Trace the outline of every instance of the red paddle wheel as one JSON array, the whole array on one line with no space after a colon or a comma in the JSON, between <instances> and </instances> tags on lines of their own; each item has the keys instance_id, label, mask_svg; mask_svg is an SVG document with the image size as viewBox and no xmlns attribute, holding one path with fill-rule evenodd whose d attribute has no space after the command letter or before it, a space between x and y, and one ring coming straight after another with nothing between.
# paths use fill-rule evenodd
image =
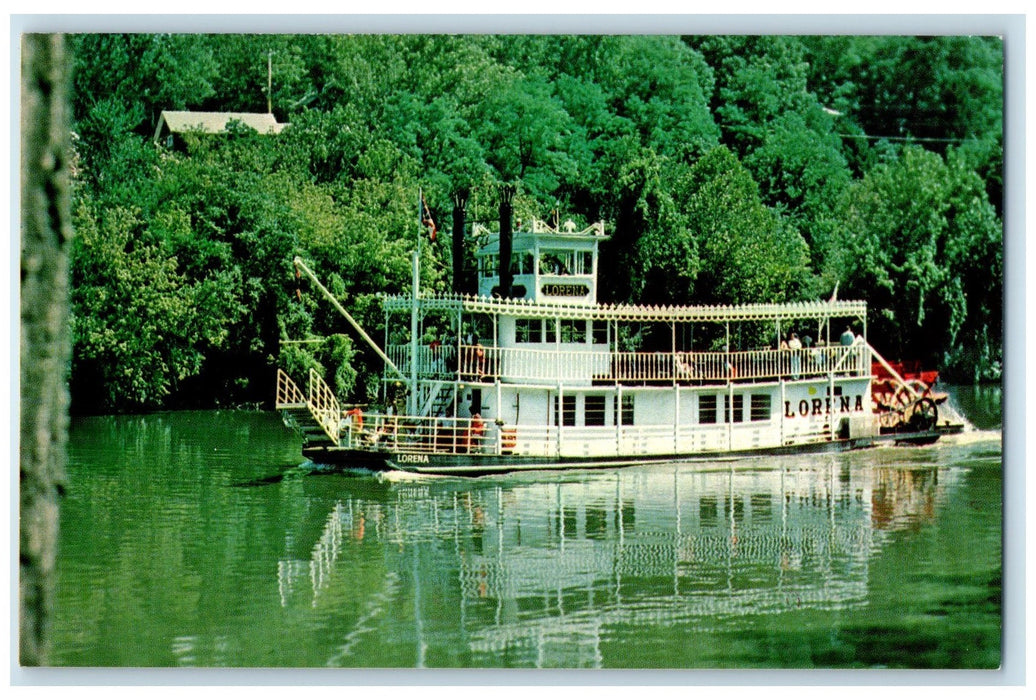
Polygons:
<instances>
[{"instance_id":1,"label":"red paddle wheel","mask_svg":"<svg viewBox=\"0 0 1036 700\"><path fill-rule=\"evenodd\" d=\"M900 377L897 377L879 362L873 362L872 367L872 402L884 432L895 432L901 430L921 431L933 429L938 421L938 405L946 401L947 394L933 391L932 387L938 379L938 371L923 370L918 362L906 362L890 363L889 367Z\"/></svg>"}]
</instances>

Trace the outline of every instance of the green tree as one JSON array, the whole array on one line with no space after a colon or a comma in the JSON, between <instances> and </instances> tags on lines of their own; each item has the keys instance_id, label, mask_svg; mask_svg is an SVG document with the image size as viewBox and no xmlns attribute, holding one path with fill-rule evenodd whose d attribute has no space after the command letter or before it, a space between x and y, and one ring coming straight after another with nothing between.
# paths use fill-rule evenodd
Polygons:
<instances>
[{"instance_id":1,"label":"green tree","mask_svg":"<svg viewBox=\"0 0 1036 700\"><path fill-rule=\"evenodd\" d=\"M698 160L682 178L673 184L676 211L682 212L682 227L668 229L648 236L642 249L642 265L649 270L649 279L658 280L659 288L669 290L671 303L737 304L759 302L786 301L800 298L809 283L808 248L798 232L788 226L761 202L757 186L748 172L727 148L717 147Z\"/></svg>"},{"instance_id":2,"label":"green tree","mask_svg":"<svg viewBox=\"0 0 1036 700\"><path fill-rule=\"evenodd\" d=\"M75 50L74 89L74 117L80 120L95 103L105 99L115 99L125 108L142 107L145 129L153 130L162 109L182 110L196 106L214 93L213 81L219 77L220 65L203 35L183 34L72 34L69 40Z\"/></svg>"},{"instance_id":3,"label":"green tree","mask_svg":"<svg viewBox=\"0 0 1036 700\"><path fill-rule=\"evenodd\" d=\"M554 97L551 86L542 76L501 84L489 95L485 105L485 113L478 139L484 145L487 161L498 180L502 182L522 182L528 192L541 201L550 199L559 188L561 179L572 176L575 164L566 152L566 137L572 132L571 117Z\"/></svg>"},{"instance_id":4,"label":"green tree","mask_svg":"<svg viewBox=\"0 0 1036 700\"><path fill-rule=\"evenodd\" d=\"M821 103L809 86L809 55L800 38L776 36L747 37L717 36L689 39L717 68L717 85L712 105L723 132L723 140L743 162L759 185L763 202L787 219L786 225L799 229L809 245L813 264L819 266L826 256L831 232L832 209L850 179L850 172L836 128L840 128L838 114Z\"/></svg>"},{"instance_id":5,"label":"green tree","mask_svg":"<svg viewBox=\"0 0 1036 700\"><path fill-rule=\"evenodd\" d=\"M844 235L836 261L846 296L853 295L869 300L870 342L891 357L919 359L935 366L947 359L959 366L980 357L990 362L987 369L995 371L1000 334L999 318L1002 277L1001 227L977 177L955 160L948 164L940 156L918 147L906 148L902 159L879 167L849 189L840 207Z\"/></svg>"},{"instance_id":6,"label":"green tree","mask_svg":"<svg viewBox=\"0 0 1036 700\"><path fill-rule=\"evenodd\" d=\"M810 249L812 264L819 268L827 256L833 231L833 214L836 203L851 180L847 163L841 152L838 137L831 133L829 123L826 128L808 124L801 113L790 112L775 117L762 137L761 144L744 158L745 165L759 184L761 195L765 204L781 213L788 223L801 231Z\"/></svg>"},{"instance_id":7,"label":"green tree","mask_svg":"<svg viewBox=\"0 0 1036 700\"><path fill-rule=\"evenodd\" d=\"M714 73L700 53L694 50L676 37L601 37L583 37L581 41L592 46L572 55L568 68L573 75L581 75L586 70L605 92L609 109L618 116L630 120L641 137L641 142L662 155L686 160L700 155L716 143L720 133L709 109L709 97L713 89ZM582 67L580 61L588 61Z\"/></svg>"},{"instance_id":8,"label":"green tree","mask_svg":"<svg viewBox=\"0 0 1036 700\"><path fill-rule=\"evenodd\" d=\"M1004 46L1000 37L960 36L909 37L906 36L808 37L804 41L810 52L810 83L830 106L846 115L846 120L858 126L860 136L871 139L886 137L914 139L929 149L944 155L951 145L967 153L970 165L985 181L990 201L999 209L1002 199ZM867 170L874 162L863 161L859 169Z\"/></svg>"},{"instance_id":9,"label":"green tree","mask_svg":"<svg viewBox=\"0 0 1036 700\"><path fill-rule=\"evenodd\" d=\"M154 242L137 212L124 208L109 208L100 216L81 205L74 215L77 233L73 249L73 397L87 398L100 408L121 410L157 407L187 379L201 370L204 346L217 346L226 341L226 321L242 311L221 292L227 286L221 274L209 280L190 281L177 271L177 260L158 242Z\"/></svg>"},{"instance_id":10,"label":"green tree","mask_svg":"<svg viewBox=\"0 0 1036 700\"><path fill-rule=\"evenodd\" d=\"M241 112L271 112L281 118L286 117L295 109L316 97L309 64L326 44L323 37L316 35L251 34L247 35L221 34L195 36L221 68L210 78L211 94L195 96L194 109Z\"/></svg>"},{"instance_id":11,"label":"green tree","mask_svg":"<svg viewBox=\"0 0 1036 700\"><path fill-rule=\"evenodd\" d=\"M712 109L723 132L723 142L742 158L760 146L764 141L772 123L780 116L795 113L814 121L819 118L819 108L815 96L808 90L805 52L797 37L775 36L713 36L692 38L688 40L703 55L716 72L715 92L710 93Z\"/></svg>"},{"instance_id":12,"label":"green tree","mask_svg":"<svg viewBox=\"0 0 1036 700\"><path fill-rule=\"evenodd\" d=\"M77 339L73 363L79 408L95 398L107 408L261 401L270 395L275 363L316 369L345 396L364 402L376 392L378 360L305 284L292 282L292 257L301 255L352 314L373 331L383 321L376 295L410 287L410 255L421 234L417 192L422 190L441 231L447 230L455 192L469 191L468 220L495 221L495 192L502 183L516 184L515 217L548 217L554 210L579 222L605 220L612 237L601 246L602 300L659 303L771 301L826 295L835 281L883 310L873 329L885 337L919 338L933 328L954 330L936 338L946 367L980 366L995 374L999 356L1000 287L987 281L1002 269L998 212L1002 162L1002 45L984 37L774 37L338 35L75 35L73 197L88 239L75 250ZM185 150L167 150L150 142L161 109L265 110L267 100L288 129L273 139L234 124L224 135L189 134ZM441 242L421 245L424 288L443 289L452 262ZM140 285L153 276L144 309L131 299L125 279ZM136 326L116 317L121 302L146 321ZM901 139L913 139L942 158L929 162ZM282 346L280 341L340 336L344 339ZM267 57L272 62L273 90L267 93ZM144 343L143 327L157 333Z\"/></svg>"}]
</instances>

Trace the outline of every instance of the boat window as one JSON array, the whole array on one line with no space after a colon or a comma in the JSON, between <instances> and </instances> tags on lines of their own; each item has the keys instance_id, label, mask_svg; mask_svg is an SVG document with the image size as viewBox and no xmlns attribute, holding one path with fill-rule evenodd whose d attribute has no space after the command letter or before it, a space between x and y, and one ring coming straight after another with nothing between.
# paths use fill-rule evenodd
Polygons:
<instances>
[{"instance_id":1,"label":"boat window","mask_svg":"<svg viewBox=\"0 0 1036 700\"><path fill-rule=\"evenodd\" d=\"M520 318L515 320L515 343L543 343L543 320L536 318Z\"/></svg>"},{"instance_id":2,"label":"boat window","mask_svg":"<svg viewBox=\"0 0 1036 700\"><path fill-rule=\"evenodd\" d=\"M717 395L703 395L699 397L698 405L699 413L699 423L706 424L713 424L717 422Z\"/></svg>"},{"instance_id":3,"label":"boat window","mask_svg":"<svg viewBox=\"0 0 1036 700\"><path fill-rule=\"evenodd\" d=\"M753 421L765 421L771 419L771 396L768 394L751 394L750 413L750 419Z\"/></svg>"},{"instance_id":4,"label":"boat window","mask_svg":"<svg viewBox=\"0 0 1036 700\"><path fill-rule=\"evenodd\" d=\"M592 342L595 344L608 344L608 325L607 321L594 320L596 321L592 321Z\"/></svg>"},{"instance_id":5,"label":"boat window","mask_svg":"<svg viewBox=\"0 0 1036 700\"><path fill-rule=\"evenodd\" d=\"M561 335L560 342L565 343L586 343L586 321L581 319L560 319L560 331Z\"/></svg>"},{"instance_id":6,"label":"boat window","mask_svg":"<svg viewBox=\"0 0 1036 700\"><path fill-rule=\"evenodd\" d=\"M734 396L724 396L724 422L743 422L744 418L743 401L744 396L741 394L735 394ZM733 400L733 416L731 416L731 397Z\"/></svg>"},{"instance_id":7,"label":"boat window","mask_svg":"<svg viewBox=\"0 0 1036 700\"><path fill-rule=\"evenodd\" d=\"M580 254L579 255L581 259L581 264L578 270L579 274L588 275L593 275L593 256L592 252L587 251Z\"/></svg>"},{"instance_id":8,"label":"boat window","mask_svg":"<svg viewBox=\"0 0 1036 700\"><path fill-rule=\"evenodd\" d=\"M512 270L514 275L528 275L533 273L533 257L531 252L517 252L512 255Z\"/></svg>"},{"instance_id":9,"label":"boat window","mask_svg":"<svg viewBox=\"0 0 1036 700\"><path fill-rule=\"evenodd\" d=\"M562 397L560 422L558 414L559 410L557 395L554 398L554 425L575 426L576 408L576 397L572 395Z\"/></svg>"},{"instance_id":10,"label":"boat window","mask_svg":"<svg viewBox=\"0 0 1036 700\"><path fill-rule=\"evenodd\" d=\"M585 397L584 404L584 424L587 426L605 426L606 398L605 396L590 395Z\"/></svg>"},{"instance_id":11,"label":"boat window","mask_svg":"<svg viewBox=\"0 0 1036 700\"><path fill-rule=\"evenodd\" d=\"M571 274L567 258L567 254L563 251L542 251L540 257L540 274L551 275L567 275Z\"/></svg>"},{"instance_id":12,"label":"boat window","mask_svg":"<svg viewBox=\"0 0 1036 700\"><path fill-rule=\"evenodd\" d=\"M592 251L562 250L541 250L539 257L539 272L543 275L578 275L589 276L593 274L594 255ZM529 264L533 262L530 257Z\"/></svg>"},{"instance_id":13,"label":"boat window","mask_svg":"<svg viewBox=\"0 0 1036 700\"><path fill-rule=\"evenodd\" d=\"M520 318L515 320L515 339L516 343L543 343L543 324L541 319L522 319Z\"/></svg>"},{"instance_id":14,"label":"boat window","mask_svg":"<svg viewBox=\"0 0 1036 700\"><path fill-rule=\"evenodd\" d=\"M621 401L615 405L615 409L616 413L614 421L616 425L634 425L634 395L630 394L625 394L621 396Z\"/></svg>"}]
</instances>

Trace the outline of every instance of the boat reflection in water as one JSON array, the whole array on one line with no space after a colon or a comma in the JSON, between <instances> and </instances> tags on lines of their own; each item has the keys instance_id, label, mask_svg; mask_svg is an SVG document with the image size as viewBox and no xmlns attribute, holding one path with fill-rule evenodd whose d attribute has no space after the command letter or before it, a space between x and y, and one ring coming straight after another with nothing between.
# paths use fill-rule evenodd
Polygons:
<instances>
[{"instance_id":1,"label":"boat reflection in water","mask_svg":"<svg viewBox=\"0 0 1036 700\"><path fill-rule=\"evenodd\" d=\"M335 504L308 558L282 558L278 572L282 606L336 609L342 640L329 665L363 666L363 644L396 644L412 649L414 666L613 667L625 636L648 641L656 628L659 641L694 633L735 631L747 616L770 616L795 611L842 611L866 605L870 558L896 530L916 528L932 517L951 476L933 466L854 468L840 455L820 459L750 460L704 465L685 464L610 472L468 480L377 482L371 476L345 481L364 484ZM377 567L371 563L370 548L380 548Z\"/></svg>"}]
</instances>

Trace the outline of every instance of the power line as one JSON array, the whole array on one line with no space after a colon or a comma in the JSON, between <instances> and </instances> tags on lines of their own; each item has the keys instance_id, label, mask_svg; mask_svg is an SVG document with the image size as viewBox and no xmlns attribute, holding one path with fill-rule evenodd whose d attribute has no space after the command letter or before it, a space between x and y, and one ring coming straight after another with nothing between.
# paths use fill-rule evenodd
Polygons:
<instances>
[{"instance_id":1,"label":"power line","mask_svg":"<svg viewBox=\"0 0 1036 700\"><path fill-rule=\"evenodd\" d=\"M975 137L957 138L922 137L910 136L891 136L835 133L834 135L844 138L882 140L898 141L927 142L961 143Z\"/></svg>"}]
</instances>

